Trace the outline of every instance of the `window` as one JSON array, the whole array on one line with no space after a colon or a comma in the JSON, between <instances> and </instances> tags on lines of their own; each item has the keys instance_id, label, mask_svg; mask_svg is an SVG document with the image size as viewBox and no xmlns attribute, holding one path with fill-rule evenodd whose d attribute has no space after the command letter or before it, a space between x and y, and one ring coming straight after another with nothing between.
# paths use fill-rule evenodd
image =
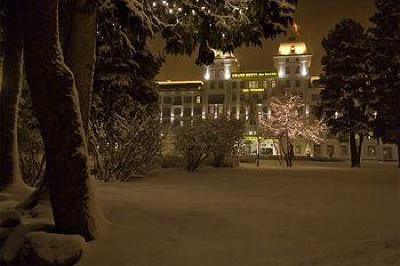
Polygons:
<instances>
[{"instance_id":1,"label":"window","mask_svg":"<svg viewBox=\"0 0 400 266\"><path fill-rule=\"evenodd\" d=\"M246 87L247 83L246 81L241 81L240 83L240 87L243 89L248 87L247 86Z\"/></svg>"},{"instance_id":2,"label":"window","mask_svg":"<svg viewBox=\"0 0 400 266\"><path fill-rule=\"evenodd\" d=\"M231 115L236 115L237 108L235 107L237 106L232 106L231 111Z\"/></svg>"},{"instance_id":3,"label":"window","mask_svg":"<svg viewBox=\"0 0 400 266\"><path fill-rule=\"evenodd\" d=\"M237 83L238 82L234 81L232 83L232 89L237 89Z\"/></svg>"},{"instance_id":4,"label":"window","mask_svg":"<svg viewBox=\"0 0 400 266\"><path fill-rule=\"evenodd\" d=\"M170 97L167 96L163 98L163 102L166 104L170 104L171 102L171 97Z\"/></svg>"},{"instance_id":5,"label":"window","mask_svg":"<svg viewBox=\"0 0 400 266\"><path fill-rule=\"evenodd\" d=\"M223 80L219 80L218 83L218 88L221 89L223 88Z\"/></svg>"},{"instance_id":6,"label":"window","mask_svg":"<svg viewBox=\"0 0 400 266\"><path fill-rule=\"evenodd\" d=\"M375 157L376 155L376 151L375 146L368 146L368 156L371 157Z\"/></svg>"},{"instance_id":7,"label":"window","mask_svg":"<svg viewBox=\"0 0 400 266\"><path fill-rule=\"evenodd\" d=\"M344 133L340 133L339 136L339 141L342 143L348 143L349 139L349 136L348 135Z\"/></svg>"},{"instance_id":8,"label":"window","mask_svg":"<svg viewBox=\"0 0 400 266\"><path fill-rule=\"evenodd\" d=\"M328 145L327 148L327 153L330 158L332 158L334 155L335 154L334 145Z\"/></svg>"},{"instance_id":9,"label":"window","mask_svg":"<svg viewBox=\"0 0 400 266\"><path fill-rule=\"evenodd\" d=\"M168 118L170 117L171 113L171 112L170 108L164 108L163 107L162 112L163 117Z\"/></svg>"},{"instance_id":10,"label":"window","mask_svg":"<svg viewBox=\"0 0 400 266\"><path fill-rule=\"evenodd\" d=\"M182 108L180 107L175 107L173 112L174 114L174 116L178 116L182 114Z\"/></svg>"},{"instance_id":11,"label":"window","mask_svg":"<svg viewBox=\"0 0 400 266\"><path fill-rule=\"evenodd\" d=\"M214 114L215 112L215 106L214 105L210 105L209 108L209 114Z\"/></svg>"},{"instance_id":12,"label":"window","mask_svg":"<svg viewBox=\"0 0 400 266\"><path fill-rule=\"evenodd\" d=\"M258 87L258 82L256 81L249 81L249 86L247 86L251 89L259 88Z\"/></svg>"},{"instance_id":13,"label":"window","mask_svg":"<svg viewBox=\"0 0 400 266\"><path fill-rule=\"evenodd\" d=\"M192 97L190 96L184 96L184 103L191 103L192 101Z\"/></svg>"},{"instance_id":14,"label":"window","mask_svg":"<svg viewBox=\"0 0 400 266\"><path fill-rule=\"evenodd\" d=\"M240 95L240 102L244 102L245 100L245 96L244 95Z\"/></svg>"},{"instance_id":15,"label":"window","mask_svg":"<svg viewBox=\"0 0 400 266\"><path fill-rule=\"evenodd\" d=\"M302 147L300 145L296 145L295 148L295 153L298 154L302 154Z\"/></svg>"},{"instance_id":16,"label":"window","mask_svg":"<svg viewBox=\"0 0 400 266\"><path fill-rule=\"evenodd\" d=\"M346 151L348 150L346 145L341 145L340 148L340 154L343 156L347 156L348 152Z\"/></svg>"},{"instance_id":17,"label":"window","mask_svg":"<svg viewBox=\"0 0 400 266\"><path fill-rule=\"evenodd\" d=\"M233 94L232 97L232 102L236 102L237 100L237 94Z\"/></svg>"},{"instance_id":18,"label":"window","mask_svg":"<svg viewBox=\"0 0 400 266\"><path fill-rule=\"evenodd\" d=\"M174 99L174 105L182 105L182 97L180 96L175 96Z\"/></svg>"},{"instance_id":19,"label":"window","mask_svg":"<svg viewBox=\"0 0 400 266\"><path fill-rule=\"evenodd\" d=\"M321 101L320 100L320 95L318 94L312 94L312 101L317 102Z\"/></svg>"},{"instance_id":20,"label":"window","mask_svg":"<svg viewBox=\"0 0 400 266\"><path fill-rule=\"evenodd\" d=\"M287 75L290 74L290 68L288 67L286 67L286 73Z\"/></svg>"},{"instance_id":21,"label":"window","mask_svg":"<svg viewBox=\"0 0 400 266\"><path fill-rule=\"evenodd\" d=\"M296 58L296 62L298 63L299 62L299 58L297 56Z\"/></svg>"},{"instance_id":22,"label":"window","mask_svg":"<svg viewBox=\"0 0 400 266\"><path fill-rule=\"evenodd\" d=\"M275 88L276 86L276 82L274 79L271 84L272 88Z\"/></svg>"},{"instance_id":23,"label":"window","mask_svg":"<svg viewBox=\"0 0 400 266\"><path fill-rule=\"evenodd\" d=\"M199 95L197 96L196 97L196 103L199 104L201 103L201 96Z\"/></svg>"},{"instance_id":24,"label":"window","mask_svg":"<svg viewBox=\"0 0 400 266\"><path fill-rule=\"evenodd\" d=\"M296 80L296 87L300 87L300 80Z\"/></svg>"},{"instance_id":25,"label":"window","mask_svg":"<svg viewBox=\"0 0 400 266\"><path fill-rule=\"evenodd\" d=\"M290 85L290 80L286 80L286 87L290 87L291 83Z\"/></svg>"},{"instance_id":26,"label":"window","mask_svg":"<svg viewBox=\"0 0 400 266\"><path fill-rule=\"evenodd\" d=\"M211 104L224 104L225 96L226 95L220 94L216 95L209 95L208 98L208 103Z\"/></svg>"},{"instance_id":27,"label":"window","mask_svg":"<svg viewBox=\"0 0 400 266\"><path fill-rule=\"evenodd\" d=\"M213 80L215 81L211 81L210 84L210 89L215 89L215 82L217 81Z\"/></svg>"},{"instance_id":28,"label":"window","mask_svg":"<svg viewBox=\"0 0 400 266\"><path fill-rule=\"evenodd\" d=\"M224 113L224 107L222 106L218 106L218 109L217 110L219 115L225 114Z\"/></svg>"},{"instance_id":29,"label":"window","mask_svg":"<svg viewBox=\"0 0 400 266\"><path fill-rule=\"evenodd\" d=\"M296 74L299 74L300 72L300 67L298 65L296 68Z\"/></svg>"},{"instance_id":30,"label":"window","mask_svg":"<svg viewBox=\"0 0 400 266\"><path fill-rule=\"evenodd\" d=\"M188 117L191 116L191 108L189 107L185 107L184 110L184 114L183 115L184 117Z\"/></svg>"},{"instance_id":31,"label":"window","mask_svg":"<svg viewBox=\"0 0 400 266\"><path fill-rule=\"evenodd\" d=\"M197 116L201 115L202 113L202 108L200 106L196 106L195 108L194 106L194 115Z\"/></svg>"},{"instance_id":32,"label":"window","mask_svg":"<svg viewBox=\"0 0 400 266\"><path fill-rule=\"evenodd\" d=\"M262 86L264 89L268 88L268 80L267 82L266 80L262 82Z\"/></svg>"},{"instance_id":33,"label":"window","mask_svg":"<svg viewBox=\"0 0 400 266\"><path fill-rule=\"evenodd\" d=\"M318 144L314 144L314 148L313 146L314 150L314 155L317 156L321 155L321 146Z\"/></svg>"},{"instance_id":34,"label":"window","mask_svg":"<svg viewBox=\"0 0 400 266\"><path fill-rule=\"evenodd\" d=\"M384 147L383 150L383 159L386 160L392 160L393 158L392 154L392 150L391 147Z\"/></svg>"},{"instance_id":35,"label":"window","mask_svg":"<svg viewBox=\"0 0 400 266\"><path fill-rule=\"evenodd\" d=\"M290 49L291 53L294 54L295 52L295 47L293 44Z\"/></svg>"}]
</instances>

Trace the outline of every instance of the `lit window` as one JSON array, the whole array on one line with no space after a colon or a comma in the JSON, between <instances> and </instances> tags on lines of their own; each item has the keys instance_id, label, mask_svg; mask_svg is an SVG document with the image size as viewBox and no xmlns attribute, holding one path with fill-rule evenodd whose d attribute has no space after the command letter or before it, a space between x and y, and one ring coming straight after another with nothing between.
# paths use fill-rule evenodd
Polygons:
<instances>
[{"instance_id":1,"label":"lit window","mask_svg":"<svg viewBox=\"0 0 400 266\"><path fill-rule=\"evenodd\" d=\"M201 96L197 95L199 96L196 96L196 103L200 104L201 102Z\"/></svg>"},{"instance_id":2,"label":"lit window","mask_svg":"<svg viewBox=\"0 0 400 266\"><path fill-rule=\"evenodd\" d=\"M276 82L277 81L273 80L271 86L272 84L272 88L275 88L276 86Z\"/></svg>"},{"instance_id":3,"label":"lit window","mask_svg":"<svg viewBox=\"0 0 400 266\"><path fill-rule=\"evenodd\" d=\"M223 114L224 112L224 107L222 106L218 106L218 114Z\"/></svg>"},{"instance_id":4,"label":"lit window","mask_svg":"<svg viewBox=\"0 0 400 266\"><path fill-rule=\"evenodd\" d=\"M209 112L210 114L214 114L215 112L215 106L214 105L210 105L209 108Z\"/></svg>"},{"instance_id":5,"label":"lit window","mask_svg":"<svg viewBox=\"0 0 400 266\"><path fill-rule=\"evenodd\" d=\"M376 151L375 146L368 146L368 156L371 157L375 157L376 153Z\"/></svg>"},{"instance_id":6,"label":"lit window","mask_svg":"<svg viewBox=\"0 0 400 266\"><path fill-rule=\"evenodd\" d=\"M249 88L252 89L258 88L258 82L256 81L249 81Z\"/></svg>"},{"instance_id":7,"label":"lit window","mask_svg":"<svg viewBox=\"0 0 400 266\"><path fill-rule=\"evenodd\" d=\"M347 154L347 150L348 150L346 145L342 145L340 148L341 154L343 156L347 156L348 152Z\"/></svg>"}]
</instances>

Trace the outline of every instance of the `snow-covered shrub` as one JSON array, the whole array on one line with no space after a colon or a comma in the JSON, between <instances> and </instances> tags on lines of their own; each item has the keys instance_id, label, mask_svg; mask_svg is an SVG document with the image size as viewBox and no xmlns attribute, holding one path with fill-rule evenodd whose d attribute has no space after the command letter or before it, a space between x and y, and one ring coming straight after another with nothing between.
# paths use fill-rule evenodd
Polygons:
<instances>
[{"instance_id":1,"label":"snow-covered shrub","mask_svg":"<svg viewBox=\"0 0 400 266\"><path fill-rule=\"evenodd\" d=\"M196 120L181 127L176 127L176 147L178 152L182 154L185 162L185 168L189 171L195 170L212 155L213 165L217 167L226 165L224 160L228 160L228 165L233 166L233 160L238 154L238 150L240 146L241 137L244 130L244 122L240 120L222 118L210 120Z\"/></svg>"},{"instance_id":2,"label":"snow-covered shrub","mask_svg":"<svg viewBox=\"0 0 400 266\"><path fill-rule=\"evenodd\" d=\"M131 103L125 104L120 113L111 112L107 118L94 110L91 120L91 128L92 132L91 137L92 147L95 160L95 175L97 179L104 181L115 179L124 181L130 178L144 175L148 169L154 166L154 163L159 153L160 145L160 134L161 126L159 122L158 113L153 107Z\"/></svg>"}]
</instances>

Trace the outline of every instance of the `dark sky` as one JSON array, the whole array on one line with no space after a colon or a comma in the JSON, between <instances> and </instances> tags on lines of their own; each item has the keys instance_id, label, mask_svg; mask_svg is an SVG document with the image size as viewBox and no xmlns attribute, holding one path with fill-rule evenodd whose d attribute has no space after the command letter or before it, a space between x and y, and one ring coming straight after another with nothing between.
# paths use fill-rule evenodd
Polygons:
<instances>
[{"instance_id":1,"label":"dark sky","mask_svg":"<svg viewBox=\"0 0 400 266\"><path fill-rule=\"evenodd\" d=\"M365 26L369 25L368 19L374 12L374 0L300 0L295 17L297 22L300 26L300 38L308 44L309 51L313 54L312 74L319 74L321 70L320 61L323 51L320 43L322 39L334 25L342 19L348 17L360 22ZM241 66L241 70L251 71L252 70L273 70L273 55L276 53L279 42L285 39L284 35L273 41L265 41L262 49L253 47L236 49L235 54L238 59ZM177 57L173 56L168 56L157 79L162 80L168 79L173 80L180 80L201 79L201 68L195 65L195 57L181 56ZM154 47L160 46L158 40Z\"/></svg>"}]
</instances>

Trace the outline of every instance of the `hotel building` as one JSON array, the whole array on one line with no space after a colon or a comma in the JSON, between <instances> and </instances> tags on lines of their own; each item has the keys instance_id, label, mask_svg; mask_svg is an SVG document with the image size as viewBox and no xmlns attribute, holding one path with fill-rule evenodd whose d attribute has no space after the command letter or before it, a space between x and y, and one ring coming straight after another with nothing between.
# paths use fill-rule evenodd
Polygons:
<instances>
[{"instance_id":1,"label":"hotel building","mask_svg":"<svg viewBox=\"0 0 400 266\"><path fill-rule=\"evenodd\" d=\"M307 47L306 43L292 39L287 42L281 43L277 52L273 59L275 68L273 71L241 71L238 59L232 53L224 53L217 51L215 61L212 65L203 68L203 75L201 80L191 81L166 81L158 82L161 113L161 122L176 125L181 125L195 118L213 119L223 115L235 119L244 119L249 121L247 133L244 138L247 145L245 151L248 155L256 154L258 149L261 155L277 155L279 151L274 147L272 139L262 139L257 146L257 127L250 121L254 115L267 115L270 111L267 103L270 96L282 96L286 92L302 96L304 103L303 111L304 119L315 119L314 111L320 101L320 92L323 88L319 82L319 78L311 75L310 68L312 61L312 56ZM298 140L294 144L294 151L296 156L308 156L346 159L350 158L350 146L347 136L333 136L326 131L323 142L319 144ZM397 153L394 145L379 144L374 138L367 138L364 142L362 150L362 158L374 160L397 160Z\"/></svg>"}]
</instances>

